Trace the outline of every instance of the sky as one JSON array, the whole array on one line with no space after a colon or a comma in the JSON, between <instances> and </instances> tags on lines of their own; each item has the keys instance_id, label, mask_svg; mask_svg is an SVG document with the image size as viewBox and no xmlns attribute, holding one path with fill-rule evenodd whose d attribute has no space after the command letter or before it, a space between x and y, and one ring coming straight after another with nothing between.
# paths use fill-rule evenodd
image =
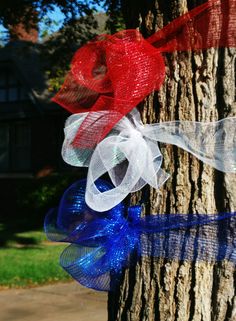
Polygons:
<instances>
[{"instance_id":1,"label":"sky","mask_svg":"<svg viewBox=\"0 0 236 321\"><path fill-rule=\"evenodd\" d=\"M56 31L61 27L64 16L58 7L55 7L54 11L47 14L47 18L48 18L55 22L55 23L51 25L50 30L49 32L52 33ZM40 30L48 29L46 28L45 23L41 22L39 25Z\"/></svg>"}]
</instances>

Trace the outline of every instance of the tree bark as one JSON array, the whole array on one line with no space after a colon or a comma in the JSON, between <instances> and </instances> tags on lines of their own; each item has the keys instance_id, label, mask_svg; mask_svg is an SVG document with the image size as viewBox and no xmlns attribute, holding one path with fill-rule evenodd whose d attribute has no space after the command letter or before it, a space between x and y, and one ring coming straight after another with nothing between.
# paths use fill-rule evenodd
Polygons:
<instances>
[{"instance_id":1,"label":"tree bark","mask_svg":"<svg viewBox=\"0 0 236 321\"><path fill-rule=\"evenodd\" d=\"M178 262L165 259L155 260L151 258L137 264L134 268L124 271L124 278L122 283L117 291L108 293L108 321L236 321L236 272L234 266L228 262L224 262L212 264L204 262ZM236 115L235 69L236 55L235 49L225 49L217 50L212 49L199 53L179 52L166 57L166 80L160 91L149 96L141 107L141 114L144 123L174 120L212 121L227 117ZM204 164L191 155L175 147L162 145L161 150L164 157L163 168L172 175L163 188L158 191L150 188L149 193L150 202L146 208L146 213L214 213L236 210L236 193L235 175L225 175ZM201 1L172 0L147 1L140 0L135 3L130 0L125 0L123 4L123 12L128 28L139 28L146 37L183 13L202 3ZM137 202L143 192L139 192L132 195L133 203ZM232 233L232 229L228 226L227 233Z\"/></svg>"}]
</instances>

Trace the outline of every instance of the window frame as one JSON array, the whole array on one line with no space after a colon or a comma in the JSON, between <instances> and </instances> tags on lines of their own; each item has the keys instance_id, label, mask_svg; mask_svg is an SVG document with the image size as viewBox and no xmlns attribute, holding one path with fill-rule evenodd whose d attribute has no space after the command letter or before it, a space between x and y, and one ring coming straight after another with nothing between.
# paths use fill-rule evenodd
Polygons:
<instances>
[{"instance_id":1,"label":"window frame","mask_svg":"<svg viewBox=\"0 0 236 321\"><path fill-rule=\"evenodd\" d=\"M29 95L27 98L27 92L26 87L19 78L17 74L16 70L14 70L7 64L0 64L0 77L3 75L2 79L4 80L2 85L0 81L0 91L3 91L5 95L5 98L0 99L0 104L13 103L19 102L28 101L30 100ZM16 99L12 99L11 96L10 90L15 90L16 92ZM11 83L11 76L13 80L13 83Z\"/></svg>"}]
</instances>

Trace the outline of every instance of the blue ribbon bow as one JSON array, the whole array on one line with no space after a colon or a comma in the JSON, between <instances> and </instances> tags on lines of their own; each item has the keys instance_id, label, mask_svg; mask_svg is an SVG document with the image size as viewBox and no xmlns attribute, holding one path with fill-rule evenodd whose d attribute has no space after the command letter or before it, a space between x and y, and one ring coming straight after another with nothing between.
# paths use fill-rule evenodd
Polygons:
<instances>
[{"instance_id":1,"label":"blue ribbon bow","mask_svg":"<svg viewBox=\"0 0 236 321\"><path fill-rule=\"evenodd\" d=\"M50 210L45 220L45 230L49 239L55 241L72 243L61 254L60 263L65 270L82 285L93 289L106 291L114 289L118 281L123 268L133 265L141 258L150 257L192 261L201 260L213 263L217 261L226 260L236 263L236 239L234 235L229 235L228 226L236 227L236 212L231 213L211 214L160 214L141 217L141 206L131 206L127 207L122 203L105 212L97 212L89 208L85 202L85 196L86 180L79 180L68 188L62 197L58 208ZM112 185L100 179L95 182L101 193L111 189Z\"/></svg>"}]
</instances>

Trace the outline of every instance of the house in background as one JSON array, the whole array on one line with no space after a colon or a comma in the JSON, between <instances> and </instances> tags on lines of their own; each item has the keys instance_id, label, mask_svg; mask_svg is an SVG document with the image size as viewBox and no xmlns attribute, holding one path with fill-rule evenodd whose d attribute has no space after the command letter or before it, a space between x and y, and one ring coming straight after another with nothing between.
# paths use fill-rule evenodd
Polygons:
<instances>
[{"instance_id":1,"label":"house in background","mask_svg":"<svg viewBox=\"0 0 236 321\"><path fill-rule=\"evenodd\" d=\"M64 123L69 114L66 110L51 101L52 93L50 93L46 71L50 62L46 61L50 52L43 51L47 46L47 41L51 41L49 48L53 44L56 49L59 40L64 41L63 34L57 33L43 43L39 43L37 28L29 30L21 23L10 28L10 42L0 49L0 233L0 247L1 245L1 236L8 235L11 230L13 239L20 226L24 230L43 226L43 217L50 207L57 206L63 190L76 179L84 175L84 171L66 164L61 158L61 149L64 137ZM97 33L103 33L106 19L104 14L97 16L99 27ZM82 33L75 34L76 44L72 43L73 49L78 48ZM78 30L82 30L79 25Z\"/></svg>"},{"instance_id":2,"label":"house in background","mask_svg":"<svg viewBox=\"0 0 236 321\"><path fill-rule=\"evenodd\" d=\"M72 166L67 166L63 161L61 155L61 148L64 136L63 130L65 121L69 113L62 108L51 101L52 94L48 90L48 84L44 65L48 62L42 61L44 55L41 55L42 45L38 41L38 33L37 26L27 27L21 22L9 27L10 37L9 43L4 47L0 49L0 177L33 177L41 174L44 169L57 171L70 170ZM99 34L104 32L107 18L105 14L101 13L95 16L97 23L97 28L92 31ZM74 46L79 47L82 30L76 36L78 43ZM55 41L61 33L56 33L50 41Z\"/></svg>"},{"instance_id":3,"label":"house in background","mask_svg":"<svg viewBox=\"0 0 236 321\"><path fill-rule=\"evenodd\" d=\"M50 101L51 96L47 89L48 85L42 65L40 53L40 44L38 44L38 35L37 30L24 30L23 25L19 25L14 27L21 30L14 30L14 38L4 47L0 49L0 177L5 177L34 176L40 171L45 168L51 168L57 171L66 168L62 160L60 152L63 139L63 129L65 120L68 115L66 111Z\"/></svg>"}]
</instances>

